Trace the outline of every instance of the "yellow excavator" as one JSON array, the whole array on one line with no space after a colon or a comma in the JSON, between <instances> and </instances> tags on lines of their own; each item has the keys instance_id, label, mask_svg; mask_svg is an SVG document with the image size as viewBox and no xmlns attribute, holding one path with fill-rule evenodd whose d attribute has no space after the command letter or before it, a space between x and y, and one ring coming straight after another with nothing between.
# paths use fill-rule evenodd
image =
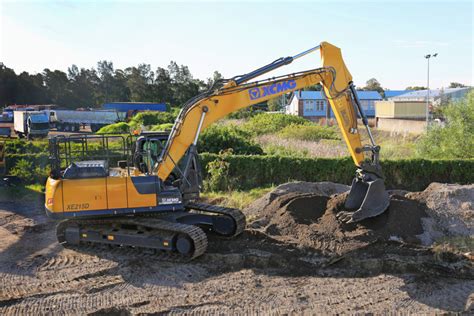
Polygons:
<instances>
[{"instance_id":1,"label":"yellow excavator","mask_svg":"<svg viewBox=\"0 0 474 316\"><path fill-rule=\"evenodd\" d=\"M338 219L347 223L360 221L381 214L388 208L389 200L384 184L379 159L380 147L376 145L364 114L349 72L342 58L340 49L326 42L292 57L280 58L247 74L216 82L209 90L189 100L183 107L170 133L144 133L138 136L85 136L55 137L50 139L51 174L46 183L45 206L47 214L61 220L57 227L58 243L74 247L84 244L103 244L154 249L169 256L175 256L192 259L204 253L207 246L207 233L230 237L239 235L245 229L245 216L240 210L205 204L198 202L201 177L196 145L201 131L213 123L231 113L257 103L320 83L328 100L357 169L356 176L345 204L347 211L338 213ZM264 80L250 81L287 64L316 50L320 50L323 67ZM362 145L357 119L357 111L367 131L371 144Z\"/></svg>"}]
</instances>

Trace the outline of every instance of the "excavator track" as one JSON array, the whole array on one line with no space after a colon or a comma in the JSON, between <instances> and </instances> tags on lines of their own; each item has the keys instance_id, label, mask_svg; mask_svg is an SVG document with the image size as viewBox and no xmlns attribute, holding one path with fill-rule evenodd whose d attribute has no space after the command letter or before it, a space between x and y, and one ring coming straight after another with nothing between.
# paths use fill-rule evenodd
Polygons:
<instances>
[{"instance_id":1,"label":"excavator track","mask_svg":"<svg viewBox=\"0 0 474 316\"><path fill-rule=\"evenodd\" d=\"M69 219L59 222L57 226L57 238L59 243L68 248L80 250L82 244L122 246L128 246L133 248L146 249L158 249L157 256L168 261L187 261L196 258L205 253L207 246L207 237L203 230L197 226L189 225L162 220L158 218L140 217L125 218L92 219ZM145 229L150 236L161 238L160 234L165 236L166 249L152 245L152 246L147 245L147 240L143 239L143 243L138 242L135 244L128 242L123 245L118 242L111 242L110 236L123 234L123 230L117 229L119 227L140 227L140 230ZM103 242L93 239L87 239L88 235L98 232L106 237ZM178 251L177 240L185 243L185 248L188 247L189 251L183 254ZM73 238L72 242L68 238L67 228L77 231L77 239ZM133 230L128 229L127 234L131 236L135 235ZM138 229L134 232L138 234Z\"/></svg>"},{"instance_id":2,"label":"excavator track","mask_svg":"<svg viewBox=\"0 0 474 316\"><path fill-rule=\"evenodd\" d=\"M185 208L189 211L194 211L210 213L229 217L234 221L235 225L235 229L233 233L223 236L228 237L234 237L240 234L244 231L246 224L246 217L241 211L237 209L203 203L197 203L194 202L186 204Z\"/></svg>"}]
</instances>

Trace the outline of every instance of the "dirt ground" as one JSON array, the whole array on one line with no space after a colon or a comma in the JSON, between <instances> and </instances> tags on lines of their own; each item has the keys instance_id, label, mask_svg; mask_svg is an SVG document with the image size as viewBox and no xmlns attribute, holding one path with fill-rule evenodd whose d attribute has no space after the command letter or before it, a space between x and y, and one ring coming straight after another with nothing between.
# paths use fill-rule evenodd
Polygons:
<instances>
[{"instance_id":1,"label":"dirt ground","mask_svg":"<svg viewBox=\"0 0 474 316\"><path fill-rule=\"evenodd\" d=\"M210 236L208 253L191 262L174 263L158 260L155 254L133 249L84 248L80 251L65 249L55 241L55 223L44 215L41 195L30 201L4 198L0 204L0 314L8 314L169 314L243 314L254 313L269 314L300 313L304 314L325 313L384 313L392 311L418 313L459 312L474 313L474 263L462 254L434 252L431 248L422 245L430 210L421 201L406 198L399 192L392 194L389 212L361 224L340 224L334 216L341 209L347 186L332 184L299 184L282 186L258 200L245 210L249 220L248 229L238 238L231 240ZM421 197L428 199L428 192Z\"/></svg>"}]
</instances>

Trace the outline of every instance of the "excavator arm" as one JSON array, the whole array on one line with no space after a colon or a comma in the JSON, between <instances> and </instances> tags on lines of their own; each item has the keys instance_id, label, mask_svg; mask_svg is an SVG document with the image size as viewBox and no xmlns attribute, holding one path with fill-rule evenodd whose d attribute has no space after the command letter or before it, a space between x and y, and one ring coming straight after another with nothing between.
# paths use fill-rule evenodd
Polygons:
<instances>
[{"instance_id":1,"label":"excavator arm","mask_svg":"<svg viewBox=\"0 0 474 316\"><path fill-rule=\"evenodd\" d=\"M348 209L357 209L356 212L341 213L341 219L346 222L357 221L380 214L388 207L388 197L384 187L378 160L379 147L375 144L352 82L352 77L343 60L340 49L324 41L320 45L292 57L281 58L248 74L227 80L221 86L208 91L187 102L181 111L174 125L160 159L155 166L154 172L161 180L165 181L189 148L196 145L200 132L218 120L233 112L306 87L321 83L335 116L354 163L359 168L346 204ZM289 63L317 49L321 52L323 67L302 72L250 83L248 81ZM358 110L371 139L371 145L363 146L357 124L356 108ZM371 158L366 162L364 151L372 154Z\"/></svg>"}]
</instances>

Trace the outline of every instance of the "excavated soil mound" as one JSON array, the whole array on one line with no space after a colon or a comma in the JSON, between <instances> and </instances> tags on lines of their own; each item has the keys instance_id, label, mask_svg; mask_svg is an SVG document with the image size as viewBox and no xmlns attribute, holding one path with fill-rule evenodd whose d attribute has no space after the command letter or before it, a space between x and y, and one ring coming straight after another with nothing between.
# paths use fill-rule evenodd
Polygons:
<instances>
[{"instance_id":1,"label":"excavated soil mound","mask_svg":"<svg viewBox=\"0 0 474 316\"><path fill-rule=\"evenodd\" d=\"M437 226L441 228L447 236L474 236L474 184L468 185L432 183L423 191L419 192L408 193L406 197L426 204L427 208L427 212L435 222Z\"/></svg>"},{"instance_id":2,"label":"excavated soil mound","mask_svg":"<svg viewBox=\"0 0 474 316\"><path fill-rule=\"evenodd\" d=\"M391 195L389 209L382 215L358 223L346 224L339 221L336 217L337 212L345 211L344 205L348 192L328 197L323 195L309 194L300 194L292 192L275 198L261 213L261 218L252 223L251 227L263 230L267 234L278 239L293 243L300 247L316 248L325 252L333 252L342 254L381 240L394 240L412 243L420 243L419 235L424 234L422 219L428 216L422 203L396 195Z\"/></svg>"},{"instance_id":3,"label":"excavated soil mound","mask_svg":"<svg viewBox=\"0 0 474 316\"><path fill-rule=\"evenodd\" d=\"M305 194L310 194L320 196L328 197L334 194L339 194L347 191L351 188L347 185L329 182L314 182L294 181L296 182L291 182L280 185L272 191L266 194L252 203L251 205L244 210L245 214L249 217L255 216L259 216L265 213L267 208L273 209L276 207L280 207L293 197Z\"/></svg>"},{"instance_id":4,"label":"excavated soil mound","mask_svg":"<svg viewBox=\"0 0 474 316\"><path fill-rule=\"evenodd\" d=\"M423 233L422 218L427 217L424 205L416 201L410 200L402 196L394 195L390 196L390 204L388 210L378 216L363 221L359 223L349 224L344 224L337 220L335 216L339 211L345 211L344 203L348 194L342 194L332 198L328 203L326 212L318 224L318 229L323 233L331 233L326 227L330 227L337 232L341 231L347 236L365 236L373 238L394 239L400 239L407 242L418 243L420 242L417 236Z\"/></svg>"}]
</instances>

